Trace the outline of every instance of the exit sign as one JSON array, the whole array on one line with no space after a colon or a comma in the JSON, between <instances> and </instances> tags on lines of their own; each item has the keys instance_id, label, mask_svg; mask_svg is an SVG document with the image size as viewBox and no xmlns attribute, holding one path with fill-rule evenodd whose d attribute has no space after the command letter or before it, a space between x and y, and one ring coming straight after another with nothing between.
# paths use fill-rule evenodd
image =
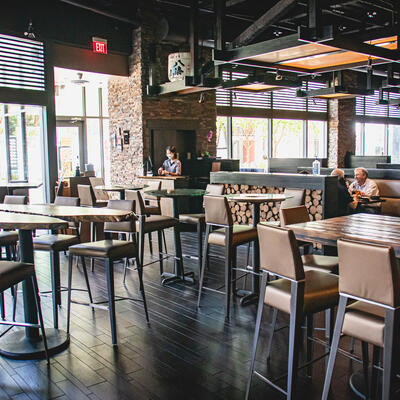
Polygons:
<instances>
[{"instance_id":1,"label":"exit sign","mask_svg":"<svg viewBox=\"0 0 400 400\"><path fill-rule=\"evenodd\" d=\"M107 40L105 39L94 37L92 39L93 47L93 51L94 53L107 54Z\"/></svg>"}]
</instances>

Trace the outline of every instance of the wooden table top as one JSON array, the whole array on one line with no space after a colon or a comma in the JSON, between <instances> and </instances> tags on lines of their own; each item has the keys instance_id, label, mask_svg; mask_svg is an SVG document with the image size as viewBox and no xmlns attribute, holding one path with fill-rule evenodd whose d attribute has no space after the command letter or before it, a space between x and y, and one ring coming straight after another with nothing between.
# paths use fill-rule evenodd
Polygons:
<instances>
[{"instance_id":1,"label":"wooden table top","mask_svg":"<svg viewBox=\"0 0 400 400\"><path fill-rule=\"evenodd\" d=\"M242 202L253 203L276 202L281 202L285 200L294 197L292 196L287 196L283 194L267 193L241 193L239 194L232 194L226 195L227 199L230 201Z\"/></svg>"},{"instance_id":2,"label":"wooden table top","mask_svg":"<svg viewBox=\"0 0 400 400\"><path fill-rule=\"evenodd\" d=\"M25 189L34 188L38 188L42 186L42 183L38 183L20 182L12 182L8 183L0 184L0 187L4 187L16 189L18 188Z\"/></svg>"},{"instance_id":3,"label":"wooden table top","mask_svg":"<svg viewBox=\"0 0 400 400\"><path fill-rule=\"evenodd\" d=\"M302 240L320 243L324 245L336 246L338 238L344 238L379 244L388 245L393 247L397 257L400 257L400 218L389 216L360 213L351 215L304 223L289 225L288 227L293 230L297 238Z\"/></svg>"},{"instance_id":4,"label":"wooden table top","mask_svg":"<svg viewBox=\"0 0 400 400\"><path fill-rule=\"evenodd\" d=\"M5 229L20 229L24 230L47 229L59 229L68 227L68 223L60 219L46 216L37 215L33 215L19 214L7 212L0 212L0 228Z\"/></svg>"},{"instance_id":5,"label":"wooden table top","mask_svg":"<svg viewBox=\"0 0 400 400\"><path fill-rule=\"evenodd\" d=\"M146 191L146 195L150 195L156 197L193 197L202 196L206 194L206 190L200 189L180 188L175 189L159 190L154 190Z\"/></svg>"},{"instance_id":6,"label":"wooden table top","mask_svg":"<svg viewBox=\"0 0 400 400\"><path fill-rule=\"evenodd\" d=\"M40 215L61 218L68 221L81 222L117 222L125 220L134 215L133 213L129 211L112 209L103 207L103 208L69 206L67 206L48 204L16 205L17 204L0 204L0 211L36 215Z\"/></svg>"},{"instance_id":7,"label":"wooden table top","mask_svg":"<svg viewBox=\"0 0 400 400\"><path fill-rule=\"evenodd\" d=\"M98 186L94 186L96 187L94 189L106 191L109 191L122 192L126 190L140 190L148 186L146 185L102 185Z\"/></svg>"}]
</instances>

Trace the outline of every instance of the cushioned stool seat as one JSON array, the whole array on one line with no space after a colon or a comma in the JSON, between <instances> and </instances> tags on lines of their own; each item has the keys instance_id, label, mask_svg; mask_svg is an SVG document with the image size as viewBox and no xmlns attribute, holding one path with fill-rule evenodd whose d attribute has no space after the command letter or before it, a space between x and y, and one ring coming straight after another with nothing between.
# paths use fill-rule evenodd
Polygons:
<instances>
[{"instance_id":1,"label":"cushioned stool seat","mask_svg":"<svg viewBox=\"0 0 400 400\"><path fill-rule=\"evenodd\" d=\"M339 296L338 291L338 277L334 275L323 272L315 271L305 271L305 278L304 301L304 314L315 313L321 310L333 307L337 305ZM268 305L279 310L290 314L291 306L291 282L287 279L278 279L267 284L264 302Z\"/></svg>"},{"instance_id":2,"label":"cushioned stool seat","mask_svg":"<svg viewBox=\"0 0 400 400\"><path fill-rule=\"evenodd\" d=\"M159 215L150 215L152 216L146 218L144 226L144 233L146 233L164 229L172 227L178 224L178 220L172 217L165 216ZM136 221L136 226L139 231L140 223L140 221Z\"/></svg>"},{"instance_id":3,"label":"cushioned stool seat","mask_svg":"<svg viewBox=\"0 0 400 400\"><path fill-rule=\"evenodd\" d=\"M18 240L18 232L14 231L1 231L0 234L0 246L3 246L15 244Z\"/></svg>"},{"instance_id":4,"label":"cushioned stool seat","mask_svg":"<svg viewBox=\"0 0 400 400\"><path fill-rule=\"evenodd\" d=\"M33 264L23 263L18 262L0 261L0 292L1 292L32 276L34 273L34 268Z\"/></svg>"},{"instance_id":5,"label":"cushioned stool seat","mask_svg":"<svg viewBox=\"0 0 400 400\"><path fill-rule=\"evenodd\" d=\"M305 272L306 271L312 270L337 274L338 272L339 261L338 257L321 255L308 254L302 256L302 259Z\"/></svg>"},{"instance_id":6,"label":"cushioned stool seat","mask_svg":"<svg viewBox=\"0 0 400 400\"><path fill-rule=\"evenodd\" d=\"M104 240L95 242L83 243L77 244L69 248L69 254L72 256L91 257L98 258L108 258L112 260L115 260L123 258L132 258L136 257L136 248L134 243L130 241L116 240Z\"/></svg>"},{"instance_id":7,"label":"cushioned stool seat","mask_svg":"<svg viewBox=\"0 0 400 400\"><path fill-rule=\"evenodd\" d=\"M205 224L205 214L203 213L199 213L201 214L183 214L179 216L179 222L190 224L197 224L202 223L200 224Z\"/></svg>"},{"instance_id":8,"label":"cushioned stool seat","mask_svg":"<svg viewBox=\"0 0 400 400\"><path fill-rule=\"evenodd\" d=\"M38 237L33 238L34 250L55 251L59 252L61 251L68 250L69 246L75 245L75 244L79 243L79 237L75 235L55 234L51 234L47 235L42 235Z\"/></svg>"},{"instance_id":9,"label":"cushioned stool seat","mask_svg":"<svg viewBox=\"0 0 400 400\"><path fill-rule=\"evenodd\" d=\"M232 245L237 246L243 243L247 243L252 241L257 240L257 229L252 226L248 225L239 225L235 224L237 225L233 225ZM211 232L208 239L208 243L221 246L225 246L225 241L226 237L224 228L218 229Z\"/></svg>"}]
</instances>

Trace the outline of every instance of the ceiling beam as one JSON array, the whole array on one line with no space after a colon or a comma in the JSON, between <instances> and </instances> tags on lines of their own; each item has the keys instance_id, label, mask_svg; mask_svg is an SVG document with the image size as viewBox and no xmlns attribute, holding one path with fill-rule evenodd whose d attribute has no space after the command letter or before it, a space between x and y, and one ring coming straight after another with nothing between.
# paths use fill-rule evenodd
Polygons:
<instances>
[{"instance_id":1,"label":"ceiling beam","mask_svg":"<svg viewBox=\"0 0 400 400\"><path fill-rule=\"evenodd\" d=\"M267 11L244 31L237 37L233 40L232 45L236 47L248 44L260 34L264 31L272 24L278 21L284 14L288 12L290 8L296 4L297 0L281 0L272 7Z\"/></svg>"},{"instance_id":2,"label":"ceiling beam","mask_svg":"<svg viewBox=\"0 0 400 400\"><path fill-rule=\"evenodd\" d=\"M247 0L227 0L225 6L228 8L244 2Z\"/></svg>"}]
</instances>

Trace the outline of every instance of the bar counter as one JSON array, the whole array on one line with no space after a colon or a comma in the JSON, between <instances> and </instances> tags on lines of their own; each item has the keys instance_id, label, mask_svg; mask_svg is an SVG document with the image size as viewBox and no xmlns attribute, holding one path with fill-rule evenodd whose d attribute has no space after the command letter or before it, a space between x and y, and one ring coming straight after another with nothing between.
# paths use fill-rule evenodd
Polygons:
<instances>
[{"instance_id":1,"label":"bar counter","mask_svg":"<svg viewBox=\"0 0 400 400\"><path fill-rule=\"evenodd\" d=\"M294 188L305 189L306 198L305 203L314 220L323 219L333 217L337 215L337 204L338 198L337 177L321 175L290 174L284 173L233 172L232 172L220 171L222 172L211 172L210 177L211 183L225 184L225 192L230 193L250 192L257 193L282 193L285 188ZM275 205L266 203L268 204L262 209L261 220L277 220L277 210ZM236 206L236 222L251 223L248 219L249 215L242 205ZM244 210L248 218L242 218ZM232 211L235 213L232 206Z\"/></svg>"}]
</instances>

